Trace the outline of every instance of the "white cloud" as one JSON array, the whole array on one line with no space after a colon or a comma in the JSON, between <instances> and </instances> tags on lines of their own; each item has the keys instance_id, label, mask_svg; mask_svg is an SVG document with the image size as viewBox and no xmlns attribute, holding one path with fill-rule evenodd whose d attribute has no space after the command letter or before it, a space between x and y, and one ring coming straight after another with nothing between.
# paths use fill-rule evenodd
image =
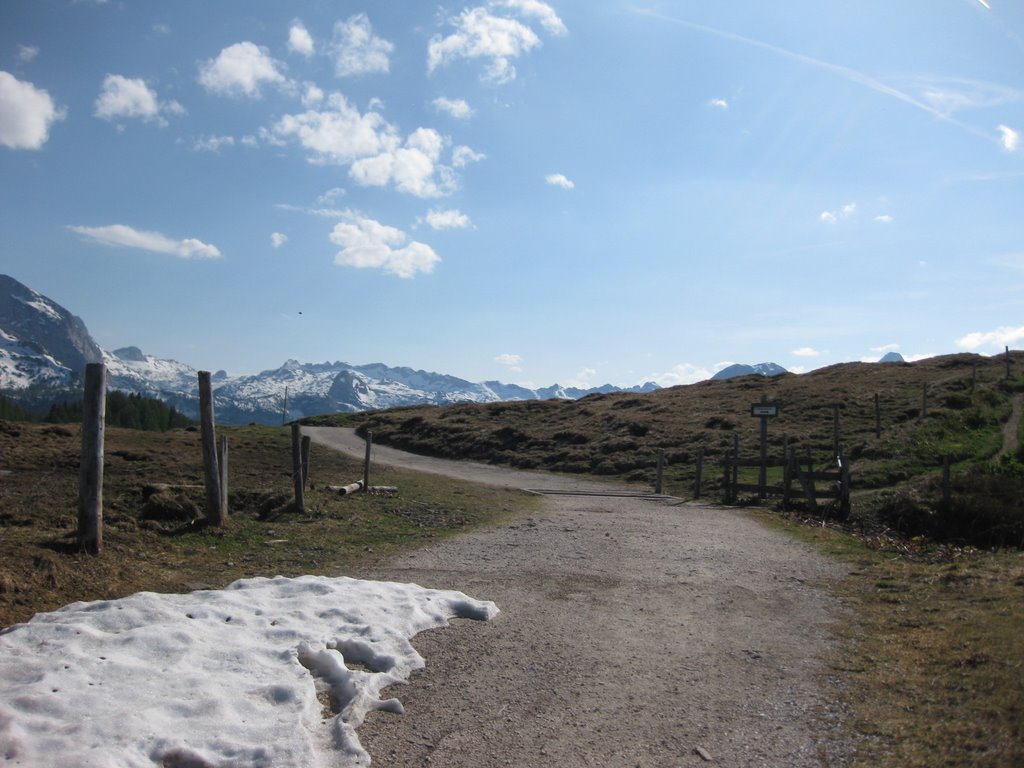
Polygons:
<instances>
[{"instance_id":1,"label":"white cloud","mask_svg":"<svg viewBox=\"0 0 1024 768\"><path fill-rule=\"evenodd\" d=\"M317 197L316 203L320 205L326 205L333 204L337 199L346 195L347 194L345 189L340 187L333 187Z\"/></svg>"},{"instance_id":2,"label":"white cloud","mask_svg":"<svg viewBox=\"0 0 1024 768\"><path fill-rule=\"evenodd\" d=\"M6 71L0 71L0 145L13 149L40 149L49 137L49 131L52 124L65 118L65 111L57 108L47 91L36 88L33 84L19 80Z\"/></svg>"},{"instance_id":3,"label":"white cloud","mask_svg":"<svg viewBox=\"0 0 1024 768\"><path fill-rule=\"evenodd\" d=\"M132 248L172 255L183 259L202 258L219 258L223 255L216 247L193 238L174 240L160 233L138 230L125 225L116 224L102 227L71 226L67 228L94 242L105 245Z\"/></svg>"},{"instance_id":4,"label":"white cloud","mask_svg":"<svg viewBox=\"0 0 1024 768\"><path fill-rule=\"evenodd\" d=\"M472 162L477 162L486 158L485 154L476 152L467 146L461 145L454 147L452 153L452 163L453 167L460 168L465 166Z\"/></svg>"},{"instance_id":5,"label":"white cloud","mask_svg":"<svg viewBox=\"0 0 1024 768\"><path fill-rule=\"evenodd\" d=\"M206 137L200 137L196 139L193 146L194 151L201 151L218 153L222 147L232 147L235 143L235 139L231 136L210 136Z\"/></svg>"},{"instance_id":6,"label":"white cloud","mask_svg":"<svg viewBox=\"0 0 1024 768\"><path fill-rule=\"evenodd\" d=\"M894 217L888 214L883 214L875 216L874 221L882 223L890 223L894 221Z\"/></svg>"},{"instance_id":7,"label":"white cloud","mask_svg":"<svg viewBox=\"0 0 1024 768\"><path fill-rule=\"evenodd\" d=\"M289 51L296 53L308 58L314 54L315 48L313 40L309 32L301 21L295 20L289 29L288 44Z\"/></svg>"},{"instance_id":8,"label":"white cloud","mask_svg":"<svg viewBox=\"0 0 1024 768\"><path fill-rule=\"evenodd\" d=\"M494 361L502 365L512 367L519 366L523 359L521 355L508 353L498 354L494 359Z\"/></svg>"},{"instance_id":9,"label":"white cloud","mask_svg":"<svg viewBox=\"0 0 1024 768\"><path fill-rule=\"evenodd\" d=\"M900 348L899 344L892 343L884 345L870 348L870 352L871 351L878 354L885 354L885 353L898 351Z\"/></svg>"},{"instance_id":10,"label":"white cloud","mask_svg":"<svg viewBox=\"0 0 1024 768\"><path fill-rule=\"evenodd\" d=\"M1003 148L1009 152L1013 152L1018 149L1020 141L1020 133L1004 125L999 125L998 129L1001 135L1000 142Z\"/></svg>"},{"instance_id":11,"label":"white cloud","mask_svg":"<svg viewBox=\"0 0 1024 768\"><path fill-rule=\"evenodd\" d=\"M335 24L333 39L329 50L334 60L336 73L339 77L389 71L389 55L395 47L392 43L373 34L372 26L367 16L361 13Z\"/></svg>"},{"instance_id":12,"label":"white cloud","mask_svg":"<svg viewBox=\"0 0 1024 768\"><path fill-rule=\"evenodd\" d=\"M1000 348L1024 341L1024 326L1014 327L1003 326L991 331L969 333L956 342L957 346L969 350L973 350L983 346L991 346Z\"/></svg>"},{"instance_id":13,"label":"white cloud","mask_svg":"<svg viewBox=\"0 0 1024 768\"><path fill-rule=\"evenodd\" d=\"M459 99L451 99L444 97L439 97L433 100L433 106L439 111L444 112L457 119L467 119L473 115L473 110L465 100Z\"/></svg>"},{"instance_id":14,"label":"white cloud","mask_svg":"<svg viewBox=\"0 0 1024 768\"><path fill-rule=\"evenodd\" d=\"M399 229L385 225L350 211L345 214L346 221L335 226L330 236L331 241L343 248L335 256L335 264L360 268L376 268L403 278L412 278L417 272L430 273L441 259L428 245L414 241L406 244L408 236Z\"/></svg>"},{"instance_id":15,"label":"white cloud","mask_svg":"<svg viewBox=\"0 0 1024 768\"><path fill-rule=\"evenodd\" d=\"M279 232L274 232L270 235L271 243L273 248L278 249L288 241L288 237L284 234Z\"/></svg>"},{"instance_id":16,"label":"white cloud","mask_svg":"<svg viewBox=\"0 0 1024 768\"><path fill-rule=\"evenodd\" d=\"M333 93L328 96L326 108L320 111L310 110L300 114L286 115L262 134L267 141L281 145L293 140L313 154L312 162L350 163L361 158L370 157L396 149L399 142L396 131L380 114L373 112L362 114L339 93Z\"/></svg>"},{"instance_id":17,"label":"white cloud","mask_svg":"<svg viewBox=\"0 0 1024 768\"><path fill-rule=\"evenodd\" d=\"M458 59L482 59L488 62L481 79L497 84L504 84L515 79L517 73L511 61L541 44L540 38L530 27L515 19L494 15L485 6L463 10L456 18L449 20L456 30L446 37L435 36L428 45L428 72L432 73L437 68ZM519 8L521 4L507 3L511 7Z\"/></svg>"},{"instance_id":18,"label":"white cloud","mask_svg":"<svg viewBox=\"0 0 1024 768\"><path fill-rule=\"evenodd\" d=\"M819 351L809 347L802 347L792 350L791 352L794 356L803 357L816 357L821 355Z\"/></svg>"},{"instance_id":19,"label":"white cloud","mask_svg":"<svg viewBox=\"0 0 1024 768\"><path fill-rule=\"evenodd\" d=\"M208 91L219 94L232 96L243 95L259 99L263 84L282 84L287 81L281 71L282 65L271 57L267 51L251 42L245 41L224 48L216 58L200 64L199 82Z\"/></svg>"},{"instance_id":20,"label":"white cloud","mask_svg":"<svg viewBox=\"0 0 1024 768\"><path fill-rule=\"evenodd\" d=\"M26 63L33 61L37 56L39 52L39 48L34 46L22 45L18 45L18 59Z\"/></svg>"},{"instance_id":21,"label":"white cloud","mask_svg":"<svg viewBox=\"0 0 1024 768\"><path fill-rule=\"evenodd\" d=\"M432 228L436 230L449 229L464 229L472 226L469 216L456 209L444 210L437 210L431 209L425 218L426 223Z\"/></svg>"},{"instance_id":22,"label":"white cloud","mask_svg":"<svg viewBox=\"0 0 1024 768\"><path fill-rule=\"evenodd\" d=\"M323 91L313 83L306 83L301 99L302 105L307 108L312 108L322 103L325 95Z\"/></svg>"},{"instance_id":23,"label":"white cloud","mask_svg":"<svg viewBox=\"0 0 1024 768\"><path fill-rule=\"evenodd\" d=\"M350 168L350 176L362 186L386 186L393 183L398 190L422 198L438 197L448 193L454 188L455 183L450 169L438 164L444 144L444 138L434 129L419 128L407 137L404 146L391 149L374 156L355 161ZM435 180L435 174L441 177Z\"/></svg>"},{"instance_id":24,"label":"white cloud","mask_svg":"<svg viewBox=\"0 0 1024 768\"><path fill-rule=\"evenodd\" d=\"M141 79L127 78L121 75L108 74L104 79L101 92L95 102L95 116L107 120L126 118L140 119L146 121L156 121L165 125L163 114L183 114L186 110L176 101L160 102L156 93Z\"/></svg>"},{"instance_id":25,"label":"white cloud","mask_svg":"<svg viewBox=\"0 0 1024 768\"><path fill-rule=\"evenodd\" d=\"M517 354L504 353L497 355L494 359L494 361L502 365L507 367L510 373L522 373L522 368L520 364L522 361L522 356Z\"/></svg>"},{"instance_id":26,"label":"white cloud","mask_svg":"<svg viewBox=\"0 0 1024 768\"><path fill-rule=\"evenodd\" d=\"M539 0L492 0L491 6L504 7L519 13L523 17L530 19L536 19L548 33L558 36L569 34L567 28L551 6Z\"/></svg>"},{"instance_id":27,"label":"white cloud","mask_svg":"<svg viewBox=\"0 0 1024 768\"><path fill-rule=\"evenodd\" d=\"M664 373L648 375L644 381L654 381L663 387L667 387L694 383L711 378L713 372L702 367L687 363L681 363ZM721 364L722 369L729 364Z\"/></svg>"},{"instance_id":28,"label":"white cloud","mask_svg":"<svg viewBox=\"0 0 1024 768\"><path fill-rule=\"evenodd\" d=\"M545 177L545 180L547 184L560 187L563 189L570 190L574 188L575 184L564 175L559 173L554 174L550 174Z\"/></svg>"},{"instance_id":29,"label":"white cloud","mask_svg":"<svg viewBox=\"0 0 1024 768\"><path fill-rule=\"evenodd\" d=\"M709 105L717 108L723 110L728 110L730 105L728 101L723 98L717 98L709 101Z\"/></svg>"},{"instance_id":30,"label":"white cloud","mask_svg":"<svg viewBox=\"0 0 1024 768\"><path fill-rule=\"evenodd\" d=\"M582 389L587 389L594 386L591 382L597 373L596 369L587 367L582 369L566 381L564 386Z\"/></svg>"},{"instance_id":31,"label":"white cloud","mask_svg":"<svg viewBox=\"0 0 1024 768\"><path fill-rule=\"evenodd\" d=\"M819 220L827 224L834 224L840 219L849 218L855 214L857 208L856 203L851 202L845 205L837 212L827 210L822 212L819 216Z\"/></svg>"}]
</instances>

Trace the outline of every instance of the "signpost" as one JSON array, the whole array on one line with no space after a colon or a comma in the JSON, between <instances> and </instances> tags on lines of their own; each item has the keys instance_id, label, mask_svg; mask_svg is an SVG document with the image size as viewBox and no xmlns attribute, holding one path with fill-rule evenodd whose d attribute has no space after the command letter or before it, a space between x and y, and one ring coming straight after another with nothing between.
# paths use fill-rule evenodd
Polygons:
<instances>
[{"instance_id":1,"label":"signpost","mask_svg":"<svg viewBox=\"0 0 1024 768\"><path fill-rule=\"evenodd\" d=\"M767 473L767 427L768 419L778 416L779 408L777 404L767 402L767 396L762 395L761 403L751 404L751 416L760 417L760 459L758 489L758 497L761 501L766 497Z\"/></svg>"}]
</instances>

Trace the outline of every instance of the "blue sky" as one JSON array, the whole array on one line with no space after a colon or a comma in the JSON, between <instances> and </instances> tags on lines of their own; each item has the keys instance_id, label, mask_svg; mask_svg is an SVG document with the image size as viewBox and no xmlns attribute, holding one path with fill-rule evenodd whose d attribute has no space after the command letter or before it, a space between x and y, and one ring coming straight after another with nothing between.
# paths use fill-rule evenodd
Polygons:
<instances>
[{"instance_id":1,"label":"blue sky","mask_svg":"<svg viewBox=\"0 0 1024 768\"><path fill-rule=\"evenodd\" d=\"M698 1L498 0L462 3L232 0L4 0L0 14L0 269L78 313L105 349L129 345L204 369L250 374L287 360L377 362L537 386L693 382L729 363L773 361L797 371L899 351L908 359L967 350L991 355L1024 342L1024 10L1016 0Z\"/></svg>"}]
</instances>

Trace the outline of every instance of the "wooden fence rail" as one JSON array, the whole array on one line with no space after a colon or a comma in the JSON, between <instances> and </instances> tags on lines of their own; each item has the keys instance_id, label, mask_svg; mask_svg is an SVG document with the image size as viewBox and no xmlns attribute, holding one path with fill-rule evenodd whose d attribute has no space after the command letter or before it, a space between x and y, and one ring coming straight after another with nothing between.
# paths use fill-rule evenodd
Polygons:
<instances>
[{"instance_id":1,"label":"wooden fence rail","mask_svg":"<svg viewBox=\"0 0 1024 768\"><path fill-rule=\"evenodd\" d=\"M794 497L794 485L799 485L799 490L811 509L818 510L820 498L836 501L837 515L844 520L849 515L850 507L850 477L849 464L842 452L838 457L835 470L816 470L811 459L800 460L791 449L784 462L763 464L760 459L741 459L734 455L724 457L723 462L723 501L727 504L735 504L741 493L757 494L758 498L781 497L784 507L788 507ZM739 468L763 468L768 469L782 469L783 478L780 484L738 482Z\"/></svg>"}]
</instances>

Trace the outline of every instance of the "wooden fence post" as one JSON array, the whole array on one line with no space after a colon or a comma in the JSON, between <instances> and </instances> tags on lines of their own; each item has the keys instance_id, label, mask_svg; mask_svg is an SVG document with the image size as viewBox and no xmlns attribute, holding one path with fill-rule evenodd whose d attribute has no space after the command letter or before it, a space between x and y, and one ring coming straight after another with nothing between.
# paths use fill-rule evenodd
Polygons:
<instances>
[{"instance_id":1,"label":"wooden fence post","mask_svg":"<svg viewBox=\"0 0 1024 768\"><path fill-rule=\"evenodd\" d=\"M372 443L372 431L366 431L365 448L365 453L363 479L363 487L364 491L369 492L369 473Z\"/></svg>"},{"instance_id":2,"label":"wooden fence post","mask_svg":"<svg viewBox=\"0 0 1024 768\"><path fill-rule=\"evenodd\" d=\"M301 449L301 426L296 422L291 424L292 450L293 480L296 511L301 514L305 512L304 503L304 488Z\"/></svg>"},{"instance_id":3,"label":"wooden fence post","mask_svg":"<svg viewBox=\"0 0 1024 768\"><path fill-rule=\"evenodd\" d=\"M659 495L662 494L663 484L663 474L665 455L665 449L659 448L657 456L657 464L655 488L654 492Z\"/></svg>"},{"instance_id":4,"label":"wooden fence post","mask_svg":"<svg viewBox=\"0 0 1024 768\"><path fill-rule=\"evenodd\" d=\"M220 488L220 473L218 465L215 430L214 407L212 394L211 375L209 371L198 371L202 447L206 494L206 508L207 522L218 527L224 523L224 513Z\"/></svg>"},{"instance_id":5,"label":"wooden fence post","mask_svg":"<svg viewBox=\"0 0 1024 768\"><path fill-rule=\"evenodd\" d=\"M1006 344L1005 349L1006 380L1011 378L1011 364L1010 351L1008 346Z\"/></svg>"},{"instance_id":6,"label":"wooden fence post","mask_svg":"<svg viewBox=\"0 0 1024 768\"><path fill-rule=\"evenodd\" d=\"M696 459L696 473L694 487L694 499L697 500L701 498L701 487L704 453L704 448L699 448Z\"/></svg>"},{"instance_id":7,"label":"wooden fence post","mask_svg":"<svg viewBox=\"0 0 1024 768\"><path fill-rule=\"evenodd\" d=\"M311 436L302 436L301 449L302 471L302 479L304 488L308 486L309 466L311 443Z\"/></svg>"},{"instance_id":8,"label":"wooden fence post","mask_svg":"<svg viewBox=\"0 0 1024 768\"><path fill-rule=\"evenodd\" d=\"M840 468L840 515L843 520L848 518L851 510L850 493L850 474L849 465L843 452L840 450L839 458Z\"/></svg>"},{"instance_id":9,"label":"wooden fence post","mask_svg":"<svg viewBox=\"0 0 1024 768\"><path fill-rule=\"evenodd\" d=\"M102 525L102 502L104 455L106 375L105 365L99 363L89 363L86 368L84 391L78 515L77 542L79 547L94 555L100 555L103 546Z\"/></svg>"},{"instance_id":10,"label":"wooden fence post","mask_svg":"<svg viewBox=\"0 0 1024 768\"><path fill-rule=\"evenodd\" d=\"M793 451L789 445L787 436L784 446L783 489L783 499L782 503L783 509L788 509L790 504L794 457Z\"/></svg>"},{"instance_id":11,"label":"wooden fence post","mask_svg":"<svg viewBox=\"0 0 1024 768\"><path fill-rule=\"evenodd\" d=\"M219 438L217 455L219 472L219 482L222 516L225 521L229 515L228 492L228 465L229 461L228 456L228 440L227 436L223 435Z\"/></svg>"},{"instance_id":12,"label":"wooden fence post","mask_svg":"<svg viewBox=\"0 0 1024 768\"><path fill-rule=\"evenodd\" d=\"M731 502L737 501L738 495L738 490L736 486L738 485L738 477L739 441L739 436L734 433L733 450L733 460L730 493Z\"/></svg>"}]
</instances>

